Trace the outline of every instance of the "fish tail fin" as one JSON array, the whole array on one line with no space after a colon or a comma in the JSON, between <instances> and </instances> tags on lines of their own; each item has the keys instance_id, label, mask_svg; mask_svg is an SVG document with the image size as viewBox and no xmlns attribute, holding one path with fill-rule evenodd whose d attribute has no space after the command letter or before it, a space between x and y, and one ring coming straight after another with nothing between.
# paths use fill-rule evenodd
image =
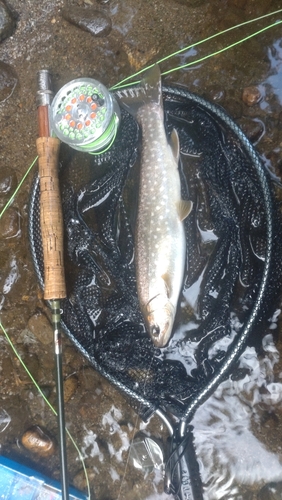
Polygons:
<instances>
[{"instance_id":1,"label":"fish tail fin","mask_svg":"<svg viewBox=\"0 0 282 500\"><path fill-rule=\"evenodd\" d=\"M142 81L141 84L145 90L146 96L149 101L158 104L162 106L162 96L161 77L160 66L156 64L146 72L145 76Z\"/></svg>"},{"instance_id":2,"label":"fish tail fin","mask_svg":"<svg viewBox=\"0 0 282 500\"><path fill-rule=\"evenodd\" d=\"M139 109L139 108L149 103L154 103L158 105L162 108L162 98L161 77L160 68L156 63L153 67L146 71L145 75L138 86L127 89L122 89L117 91L116 95L122 105L135 117Z\"/></svg>"}]
</instances>

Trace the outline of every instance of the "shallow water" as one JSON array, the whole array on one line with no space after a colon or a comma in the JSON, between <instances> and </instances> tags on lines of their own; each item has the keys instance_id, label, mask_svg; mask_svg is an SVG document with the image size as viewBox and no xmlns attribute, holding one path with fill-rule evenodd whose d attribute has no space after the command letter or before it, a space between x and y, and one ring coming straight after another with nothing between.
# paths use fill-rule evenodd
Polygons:
<instances>
[{"instance_id":1,"label":"shallow water","mask_svg":"<svg viewBox=\"0 0 282 500\"><path fill-rule=\"evenodd\" d=\"M36 154L35 141L37 134L35 97L37 70L48 67L53 71L55 88L79 76L93 77L110 86L143 66L204 37L248 19L282 7L281 1L232 0L205 2L200 6L189 6L189 1L110 0L103 5L92 1L93 5L109 14L114 28L106 38L96 38L65 21L61 16L63 1L9 0L10 7L17 15L17 28L14 34L0 44L0 59L12 67L18 80L10 98L5 93L1 102L0 175L0 201L3 206ZM258 497L260 489L269 482L282 481L282 452L280 444L282 431L282 382L281 345L278 333L281 327L278 314L269 323L262 350L259 355L249 346L241 358L241 367L250 369L243 380L229 380L222 384L215 393L197 412L193 420L196 449L205 487L205 499L243 499L272 498L265 493ZM93 495L98 500L134 499L153 500L169 498L163 491L161 471L144 474L127 462L129 443L139 429L164 442L167 434L162 423L156 416L146 425L140 421L123 397L97 374L66 339L64 346L64 376L75 378L66 407L67 424L85 458ZM257 147L275 176L281 178L281 112L282 48L281 27L277 26L240 46L197 65L171 74L165 81L185 84L192 91L221 104L257 143ZM31 174L1 221L0 280L1 319L23 359L51 402L55 403L52 331L45 319L49 314L36 281L29 252L27 233L27 205ZM2 453L30 464L53 477L58 477L58 456L39 459L22 448L19 438L29 426L39 424L56 436L56 422L1 334L0 369L1 373L0 444ZM222 47L269 23L264 20L185 52L161 65L166 70ZM68 443L70 481L79 487L85 486L80 462L72 445ZM257 85L262 96L259 103L249 107L242 100L242 90L249 85ZM83 1L72 2L83 5Z\"/></svg>"}]
</instances>

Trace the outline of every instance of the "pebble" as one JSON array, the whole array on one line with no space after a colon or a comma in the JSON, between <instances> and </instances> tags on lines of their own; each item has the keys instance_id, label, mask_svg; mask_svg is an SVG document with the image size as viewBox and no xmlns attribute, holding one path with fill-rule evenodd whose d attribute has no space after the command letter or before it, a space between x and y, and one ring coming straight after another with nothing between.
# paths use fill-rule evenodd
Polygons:
<instances>
[{"instance_id":1,"label":"pebble","mask_svg":"<svg viewBox=\"0 0 282 500\"><path fill-rule=\"evenodd\" d=\"M15 28L15 21L12 16L6 5L0 0L0 41L1 41L11 36Z\"/></svg>"},{"instance_id":2,"label":"pebble","mask_svg":"<svg viewBox=\"0 0 282 500\"><path fill-rule=\"evenodd\" d=\"M85 31L90 32L94 36L99 37L103 37L107 36L110 32L112 27L111 19L105 14L91 7L83 8L73 6L63 9L62 14L64 19Z\"/></svg>"},{"instance_id":3,"label":"pebble","mask_svg":"<svg viewBox=\"0 0 282 500\"><path fill-rule=\"evenodd\" d=\"M42 313L40 312L35 314L30 318L28 322L27 327L40 342L45 345L51 344L53 341L53 328L47 317Z\"/></svg>"},{"instance_id":4,"label":"pebble","mask_svg":"<svg viewBox=\"0 0 282 500\"><path fill-rule=\"evenodd\" d=\"M64 403L66 403L72 398L76 391L78 386L78 379L76 375L74 374L72 374L64 380Z\"/></svg>"},{"instance_id":5,"label":"pebble","mask_svg":"<svg viewBox=\"0 0 282 500\"><path fill-rule=\"evenodd\" d=\"M87 483L85 475L85 471L82 469L81 471L76 474L72 481L74 486L80 490L86 490L87 488ZM86 468L87 477L90 484L95 484L95 480L97 474L93 468Z\"/></svg>"},{"instance_id":6,"label":"pebble","mask_svg":"<svg viewBox=\"0 0 282 500\"><path fill-rule=\"evenodd\" d=\"M10 171L12 170L7 168L5 170L3 167L3 171L1 168L0 181L0 197L3 198L7 196L13 192L16 189L17 185L17 178L15 173Z\"/></svg>"},{"instance_id":7,"label":"pebble","mask_svg":"<svg viewBox=\"0 0 282 500\"><path fill-rule=\"evenodd\" d=\"M208 89L208 93L204 96L206 97L210 100L217 102L219 102L223 100L226 96L226 95L225 91L221 88L214 86L213 86Z\"/></svg>"},{"instance_id":8,"label":"pebble","mask_svg":"<svg viewBox=\"0 0 282 500\"><path fill-rule=\"evenodd\" d=\"M3 101L9 98L12 94L14 90L17 83L17 77L15 71L7 64L1 61L0 62L0 101Z\"/></svg>"},{"instance_id":9,"label":"pebble","mask_svg":"<svg viewBox=\"0 0 282 500\"><path fill-rule=\"evenodd\" d=\"M243 90L242 97L243 102L248 106L252 106L256 104L261 100L262 96L260 90L255 86L251 86L247 87Z\"/></svg>"},{"instance_id":10,"label":"pebble","mask_svg":"<svg viewBox=\"0 0 282 500\"><path fill-rule=\"evenodd\" d=\"M40 426L36 425L26 430L23 434L21 438L21 442L24 447L31 452L41 456L42 457L48 457L54 454L56 450L57 446L55 439L48 434L46 430L43 430Z\"/></svg>"},{"instance_id":11,"label":"pebble","mask_svg":"<svg viewBox=\"0 0 282 500\"><path fill-rule=\"evenodd\" d=\"M20 217L19 212L15 209L10 207L5 211L5 215L1 218L0 223L0 231L1 239L10 239L15 237L20 236L21 231L20 224Z\"/></svg>"}]
</instances>

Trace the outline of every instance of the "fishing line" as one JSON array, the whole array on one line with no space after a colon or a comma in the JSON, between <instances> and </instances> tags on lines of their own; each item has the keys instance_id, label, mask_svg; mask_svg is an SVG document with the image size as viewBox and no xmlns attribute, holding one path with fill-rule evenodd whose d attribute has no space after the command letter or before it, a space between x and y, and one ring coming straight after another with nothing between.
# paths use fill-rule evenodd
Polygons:
<instances>
[{"instance_id":1,"label":"fishing line","mask_svg":"<svg viewBox=\"0 0 282 500\"><path fill-rule=\"evenodd\" d=\"M130 76L125 78L116 84L111 87L110 90L113 90L135 84L140 82L134 82L123 85L123 83L128 81L154 66L156 64L160 64L165 61L188 50L204 43L221 35L236 29L243 26L260 20L275 14L282 12L282 8L278 10L273 12L244 22L236 25L220 32L212 35L204 39L183 48L169 55L146 67L141 70ZM282 21L276 21L276 22L264 28L260 31L255 33L244 39L240 40L234 43L236 45L254 36L259 33L268 29L273 26L282 22ZM210 57L230 48L235 45L231 45L212 54L210 56L206 56L206 58ZM171 72L187 66L182 66L173 69L168 72ZM195 64L203 59L201 59L187 64ZM164 75L169 73L161 73Z\"/></svg>"},{"instance_id":2,"label":"fishing line","mask_svg":"<svg viewBox=\"0 0 282 500\"><path fill-rule=\"evenodd\" d=\"M129 462L131 446L134 438L135 432L137 429L137 425L140 417L139 416L137 411L136 416L135 423L131 434L132 436L130 440L129 446L127 459L124 468L123 476L122 478L118 494L117 500L120 500L123 486L125 479Z\"/></svg>"},{"instance_id":3,"label":"fishing line","mask_svg":"<svg viewBox=\"0 0 282 500\"><path fill-rule=\"evenodd\" d=\"M244 22L231 27L188 46L185 47L157 61L156 64L161 63L190 49L213 39L221 35L229 32L243 26L282 12L282 9L270 13ZM202 57L196 60L169 70L161 74L166 75L173 72L196 64L228 50L277 25L282 23L282 21L280 20L245 37L231 44L224 48ZM33 383L53 413L57 416L57 412L50 403L42 391L18 353L2 323L0 322L0 326L10 346ZM0 213L0 219L8 208L13 202L16 195L20 189L37 160L37 156L33 161L24 175L16 189ZM125 78L110 88L113 91L119 88L129 86L140 82L125 83L152 67L156 63L154 63L126 78ZM84 460L80 451L74 440L68 430L67 428L66 431L77 452L83 467L87 486L89 500L90 500L90 487L87 472L85 466ZM138 416L137 414L135 429L137 428ZM120 488L119 497L121 493L121 486ZM109 149L110 145L105 149ZM115 138L116 130L113 139Z\"/></svg>"},{"instance_id":4,"label":"fishing line","mask_svg":"<svg viewBox=\"0 0 282 500\"><path fill-rule=\"evenodd\" d=\"M57 417L58 415L55 409L48 400L26 365L15 347L8 334L0 319L0 326L11 348L14 353L34 385L55 416ZM0 214L0 220L5 212L13 202L16 196L27 177L30 172L38 159L38 155L32 162L23 176L14 192L2 210ZM78 454L80 461L81 461L86 480L88 499L91 500L90 491L90 486L88 477L83 457L74 439L66 427L66 432Z\"/></svg>"},{"instance_id":5,"label":"fishing line","mask_svg":"<svg viewBox=\"0 0 282 500\"><path fill-rule=\"evenodd\" d=\"M269 29L282 23L282 19L257 31L252 34L245 37L223 48L195 60L180 66L178 66L169 70L162 72L161 75L164 76L176 71L199 63L212 57L220 54L248 40ZM110 89L116 90L125 88L130 86L139 84L142 80L138 80L138 81L126 83L126 84L119 87L120 83ZM144 69L140 72L138 72L130 77L128 78L132 78L152 67L154 64ZM180 52L177 52L171 55L177 55ZM187 49L194 46L192 46L185 48ZM166 58L162 60L166 60ZM122 81L126 81L126 79ZM200 43L202 42L197 42Z\"/></svg>"},{"instance_id":6,"label":"fishing line","mask_svg":"<svg viewBox=\"0 0 282 500\"><path fill-rule=\"evenodd\" d=\"M0 213L0 219L8 208L13 202L16 195L17 194L28 175L32 168L36 162L38 158L38 156L37 156L30 165L19 183L17 187L8 201Z\"/></svg>"},{"instance_id":7,"label":"fishing line","mask_svg":"<svg viewBox=\"0 0 282 500\"><path fill-rule=\"evenodd\" d=\"M8 334L1 321L0 322L0 326L12 350L21 364L24 369L30 378L32 382L42 397L45 402L51 410L56 417L58 416L57 412L46 397L45 395L31 373L19 354L14 345ZM82 463L83 468L86 480L88 495L88 499L91 500L90 493L90 487L87 473L83 457L74 439L66 427L67 434L75 448Z\"/></svg>"},{"instance_id":8,"label":"fishing line","mask_svg":"<svg viewBox=\"0 0 282 500\"><path fill-rule=\"evenodd\" d=\"M130 440L128 454L126 462L124 469L124 471L120 486L118 495L117 500L119 500L122 492L122 488L125 480L126 475L130 457L130 453L132 446L134 438L135 432L137 429L137 425L140 418L138 413L137 411L135 423L132 434L132 438ZM154 356L155 355L153 355L150 363L147 370L143 388L143 394L145 395L146 386L148 378L152 364Z\"/></svg>"},{"instance_id":9,"label":"fishing line","mask_svg":"<svg viewBox=\"0 0 282 500\"><path fill-rule=\"evenodd\" d=\"M200 58L195 61L190 62L188 63L166 71L162 73L162 75L166 75L170 73L179 69L182 69L192 65L192 64L196 64L205 60L211 57L215 56L224 52L227 50L232 48L248 40L277 25L282 23L282 19L281 21L277 21L274 23L257 31L256 32L241 39L229 45L224 48L207 55Z\"/></svg>"}]
</instances>

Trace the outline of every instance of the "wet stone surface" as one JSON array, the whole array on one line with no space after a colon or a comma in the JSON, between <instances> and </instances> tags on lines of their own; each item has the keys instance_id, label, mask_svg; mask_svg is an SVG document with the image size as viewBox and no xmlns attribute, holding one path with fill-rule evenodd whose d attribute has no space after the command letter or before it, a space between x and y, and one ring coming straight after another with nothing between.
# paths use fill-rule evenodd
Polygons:
<instances>
[{"instance_id":1,"label":"wet stone surface","mask_svg":"<svg viewBox=\"0 0 282 500\"><path fill-rule=\"evenodd\" d=\"M278 483L272 483L263 487L259 493L258 496L258 500L278 500L281 498L282 492L282 482Z\"/></svg>"},{"instance_id":2,"label":"wet stone surface","mask_svg":"<svg viewBox=\"0 0 282 500\"><path fill-rule=\"evenodd\" d=\"M0 44L0 102L1 122L0 145L0 210L5 204L36 155L35 141L37 136L36 109L36 73L44 67L52 71L55 91L70 80L84 76L96 78L109 87L147 64L233 25L282 7L280 0L216 0L212 2L196 0L99 0L9 0L8 4L16 23L10 20L10 30ZM275 346L270 344L269 351L258 356L251 351L245 365L194 418L196 448L202 469L206 500L225 498L237 500L265 500L281 497L282 453L280 446L282 435L281 345L278 333L282 325L278 323L275 332ZM140 421L124 397L90 366L65 336L63 346L66 423L85 459L93 500L163 500L172 498L163 493L162 472L145 474L128 463L129 446L136 433L142 430L166 444L167 432L164 425L156 416L147 425ZM165 79L166 84L179 83L187 86L189 90L223 106L241 126L266 160L268 168L281 180L282 114L281 70L282 50L281 29L279 25L244 44L198 64L170 74ZM53 346L53 335L49 312L34 274L27 234L28 224L28 201L32 178L30 174L1 222L0 277L0 318L20 355L50 402L56 407ZM29 465L53 478L59 478L59 459L57 450L50 456L35 454L20 444L23 434L38 425L52 439L57 440L57 420L44 402L6 340L0 332L0 439L1 453ZM209 41L207 45L189 49L162 63L162 70L166 71L222 48L266 25L267 19L252 27L248 26ZM86 491L86 480L75 449L68 440L67 446L70 483ZM80 24L85 12L92 13L94 32L85 31ZM75 26L66 16L79 11ZM244 89L254 89L242 99ZM83 168L84 162L79 160L75 168Z\"/></svg>"},{"instance_id":3,"label":"wet stone surface","mask_svg":"<svg viewBox=\"0 0 282 500\"><path fill-rule=\"evenodd\" d=\"M29 320L27 324L28 328L39 341L43 344L48 345L53 342L53 328L48 318L42 312L38 312L32 316Z\"/></svg>"},{"instance_id":4,"label":"wet stone surface","mask_svg":"<svg viewBox=\"0 0 282 500\"><path fill-rule=\"evenodd\" d=\"M1 235L0 239L7 239L14 238L20 235L20 216L19 212L15 209L11 207L6 210L5 216L0 222L0 231Z\"/></svg>"},{"instance_id":5,"label":"wet stone surface","mask_svg":"<svg viewBox=\"0 0 282 500\"><path fill-rule=\"evenodd\" d=\"M242 97L243 102L248 106L252 106L256 104L261 100L262 96L260 90L255 86L249 86L251 87L247 87L243 90Z\"/></svg>"},{"instance_id":6,"label":"wet stone surface","mask_svg":"<svg viewBox=\"0 0 282 500\"><path fill-rule=\"evenodd\" d=\"M46 430L41 428L40 426L36 425L26 430L23 434L21 438L21 442L22 446L32 453L38 455L42 457L48 457L54 454L57 448L57 444L54 438L48 434Z\"/></svg>"},{"instance_id":7,"label":"wet stone surface","mask_svg":"<svg viewBox=\"0 0 282 500\"><path fill-rule=\"evenodd\" d=\"M17 83L17 78L15 72L11 66L0 61L0 97L1 101L5 101L7 99L12 96L14 90Z\"/></svg>"},{"instance_id":8,"label":"wet stone surface","mask_svg":"<svg viewBox=\"0 0 282 500\"><path fill-rule=\"evenodd\" d=\"M68 21L78 27L92 34L93 36L102 37L106 36L110 33L112 25L111 20L107 15L91 7L83 8L78 7L74 6L71 6L62 10L62 16Z\"/></svg>"},{"instance_id":9,"label":"wet stone surface","mask_svg":"<svg viewBox=\"0 0 282 500\"><path fill-rule=\"evenodd\" d=\"M10 36L11 36L14 30L16 25L15 20L12 15L8 8L5 4L4 2L0 1L0 41L1 41Z\"/></svg>"}]
</instances>

